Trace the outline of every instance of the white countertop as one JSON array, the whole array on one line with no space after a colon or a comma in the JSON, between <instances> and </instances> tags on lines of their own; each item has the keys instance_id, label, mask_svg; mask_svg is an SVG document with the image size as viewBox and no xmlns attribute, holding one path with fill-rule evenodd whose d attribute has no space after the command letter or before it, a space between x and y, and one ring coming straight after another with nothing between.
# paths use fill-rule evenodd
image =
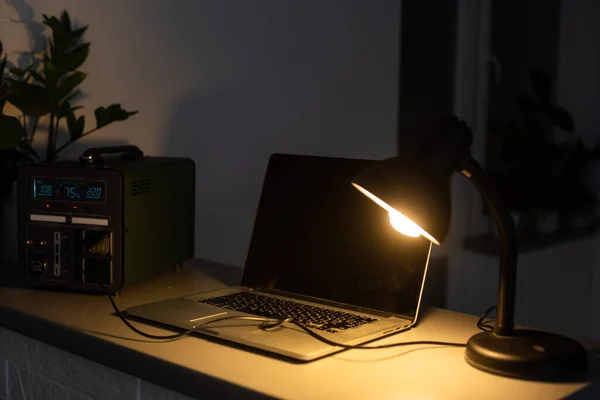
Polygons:
<instances>
[{"instance_id":1,"label":"white countertop","mask_svg":"<svg viewBox=\"0 0 600 400\"><path fill-rule=\"evenodd\" d=\"M139 336L130 330L115 316L106 296L0 287L0 326L40 339L35 329L57 329L55 336L45 335L45 342L173 389L188 395L202 395L205 378L211 378L269 396L290 399L372 398L449 399L476 399L563 398L578 393L586 398L600 398L600 375L597 351L590 351L592 370L589 379L598 383L583 382L554 384L523 381L495 376L472 368L464 360L464 348L417 345L379 350L350 350L307 364L294 363L203 337L189 337L175 341L157 343ZM196 260L177 270L125 290L115 301L122 311L131 306L208 290L227 284L234 284L240 273L239 269ZM408 331L379 340L375 344L425 340L464 342L479 331L475 325L478 317L435 308L423 310L418 326ZM94 352L93 345L115 352L114 357L128 357L122 362L106 362L109 358ZM157 327L134 322L142 330L156 334L170 333ZM72 332L73 340L57 337L60 332ZM159 370L163 367L176 377L163 376ZM597 344L589 342L590 349ZM196 375L204 379L195 380Z\"/></svg>"}]
</instances>

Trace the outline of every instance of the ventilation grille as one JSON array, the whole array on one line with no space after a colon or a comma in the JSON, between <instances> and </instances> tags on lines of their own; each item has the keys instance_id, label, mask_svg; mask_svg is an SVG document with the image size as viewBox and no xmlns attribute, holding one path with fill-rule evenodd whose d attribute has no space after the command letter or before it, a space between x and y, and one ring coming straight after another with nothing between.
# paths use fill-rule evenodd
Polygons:
<instances>
[{"instance_id":1,"label":"ventilation grille","mask_svg":"<svg viewBox=\"0 0 600 400\"><path fill-rule=\"evenodd\" d=\"M139 179L141 180L132 181L131 186L131 195L135 196L150 192L151 180L149 179Z\"/></svg>"}]
</instances>

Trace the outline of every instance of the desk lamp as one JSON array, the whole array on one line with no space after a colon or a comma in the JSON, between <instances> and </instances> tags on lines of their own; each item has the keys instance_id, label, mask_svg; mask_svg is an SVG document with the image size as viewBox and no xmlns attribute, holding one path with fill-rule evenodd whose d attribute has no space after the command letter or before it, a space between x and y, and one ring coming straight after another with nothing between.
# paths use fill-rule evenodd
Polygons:
<instances>
[{"instance_id":1,"label":"desk lamp","mask_svg":"<svg viewBox=\"0 0 600 400\"><path fill-rule=\"evenodd\" d=\"M414 237L422 236L439 246L443 242L449 229L451 209L450 190L450 178L453 172L457 172L469 179L479 191L495 220L501 237L497 321L492 331L479 333L470 338L466 346L465 360L472 366L489 373L523 379L546 381L562 381L582 378L587 372L587 353L581 344L574 340L554 333L525 329L515 329L513 325L516 287L517 241L514 223L510 215L502 205L498 194L480 165L471 156L472 133L468 125L459 118L451 116L440 119L417 134L411 146L400 152L398 156L371 164L359 173L352 182L353 186L389 213L391 225L402 234Z\"/></svg>"}]
</instances>

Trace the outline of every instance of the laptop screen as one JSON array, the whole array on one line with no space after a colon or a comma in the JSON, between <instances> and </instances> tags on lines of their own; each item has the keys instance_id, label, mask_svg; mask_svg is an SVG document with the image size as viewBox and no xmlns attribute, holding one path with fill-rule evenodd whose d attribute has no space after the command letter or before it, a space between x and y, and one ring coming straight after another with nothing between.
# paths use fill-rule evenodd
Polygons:
<instances>
[{"instance_id":1,"label":"laptop screen","mask_svg":"<svg viewBox=\"0 0 600 400\"><path fill-rule=\"evenodd\" d=\"M387 213L351 185L352 178L371 161L365 160L279 154L273 154L269 161L242 279L242 285L256 288L263 287L396 314L412 318L416 315L431 244L425 238L412 238L400 234L391 227Z\"/></svg>"}]
</instances>

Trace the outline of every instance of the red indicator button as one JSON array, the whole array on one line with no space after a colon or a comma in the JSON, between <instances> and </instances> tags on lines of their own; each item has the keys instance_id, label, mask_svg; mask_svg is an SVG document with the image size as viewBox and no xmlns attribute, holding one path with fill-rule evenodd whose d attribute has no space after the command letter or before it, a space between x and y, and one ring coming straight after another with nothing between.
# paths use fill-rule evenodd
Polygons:
<instances>
[{"instance_id":1,"label":"red indicator button","mask_svg":"<svg viewBox=\"0 0 600 400\"><path fill-rule=\"evenodd\" d=\"M75 205L73 205L72 208L73 210L77 210L78 207Z\"/></svg>"},{"instance_id":2,"label":"red indicator button","mask_svg":"<svg viewBox=\"0 0 600 400\"><path fill-rule=\"evenodd\" d=\"M46 205L45 203L45 208L48 208L46 209L50 208L50 204L48 202Z\"/></svg>"}]
</instances>

